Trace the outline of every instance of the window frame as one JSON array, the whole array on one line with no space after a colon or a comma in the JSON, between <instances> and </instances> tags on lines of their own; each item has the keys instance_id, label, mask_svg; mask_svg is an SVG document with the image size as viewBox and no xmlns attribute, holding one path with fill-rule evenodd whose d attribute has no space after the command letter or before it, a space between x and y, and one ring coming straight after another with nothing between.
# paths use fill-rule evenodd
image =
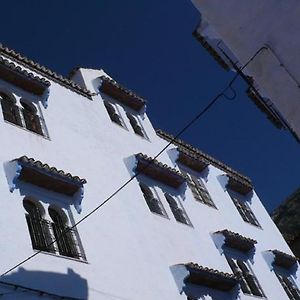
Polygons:
<instances>
[{"instance_id":1,"label":"window frame","mask_svg":"<svg viewBox=\"0 0 300 300\"><path fill-rule=\"evenodd\" d=\"M239 193L228 188L227 187L227 192L230 197L240 216L243 220L244 222L254 226L258 228L262 228L257 218L248 203L247 197Z\"/></svg>"},{"instance_id":2,"label":"window frame","mask_svg":"<svg viewBox=\"0 0 300 300\"><path fill-rule=\"evenodd\" d=\"M3 120L5 122L32 133L45 138L49 140L49 135L40 105L35 96L29 95L25 96L19 94L18 95L10 91L8 92L0 86L0 98ZM15 121L11 120L5 116L6 112L4 102L6 101L11 101L11 107L13 107L16 120ZM31 107L31 112L24 106L27 106L27 108ZM32 118L32 120L28 119Z\"/></svg>"},{"instance_id":3,"label":"window frame","mask_svg":"<svg viewBox=\"0 0 300 300\"><path fill-rule=\"evenodd\" d=\"M181 173L186 177L187 181L187 185L192 193L193 197L196 201L213 208L218 209L209 192L206 186L203 181L203 176L200 175L186 167L181 164L178 164L178 167Z\"/></svg>"},{"instance_id":4,"label":"window frame","mask_svg":"<svg viewBox=\"0 0 300 300\"><path fill-rule=\"evenodd\" d=\"M266 296L259 281L250 264L249 256L244 254L237 250L227 247L226 247L224 251L224 255L227 262L234 275L236 275L240 282L240 286L241 290L245 295L258 297L261 298L266 298Z\"/></svg>"}]
</instances>

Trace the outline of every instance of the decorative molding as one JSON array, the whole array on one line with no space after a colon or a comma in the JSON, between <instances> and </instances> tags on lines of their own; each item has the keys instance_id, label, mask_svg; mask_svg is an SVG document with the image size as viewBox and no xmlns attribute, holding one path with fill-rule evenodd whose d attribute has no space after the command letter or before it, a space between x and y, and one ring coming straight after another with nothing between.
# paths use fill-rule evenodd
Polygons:
<instances>
[{"instance_id":1,"label":"decorative molding","mask_svg":"<svg viewBox=\"0 0 300 300\"><path fill-rule=\"evenodd\" d=\"M237 233L225 229L220 231L215 232L215 234L221 234L225 237L225 241L224 245L238 250L243 252L247 252L254 248L257 241L253 239L245 237Z\"/></svg>"},{"instance_id":2,"label":"decorative molding","mask_svg":"<svg viewBox=\"0 0 300 300\"><path fill-rule=\"evenodd\" d=\"M191 263L184 264L189 272L189 274L185 281L187 283L206 286L207 287L227 292L231 290L239 283L238 278L234 274L230 274L206 267L201 266L195 263L189 262Z\"/></svg>"},{"instance_id":3,"label":"decorative molding","mask_svg":"<svg viewBox=\"0 0 300 300\"><path fill-rule=\"evenodd\" d=\"M92 92L84 88L77 84L73 81L61 75L60 75L41 65L12 50L0 44L0 54L1 54L27 68L42 75L51 80L79 94L92 100Z\"/></svg>"},{"instance_id":4,"label":"decorative molding","mask_svg":"<svg viewBox=\"0 0 300 300\"><path fill-rule=\"evenodd\" d=\"M287 269L291 268L298 260L298 258L292 255L288 254L285 253L278 250L270 250L274 255L274 259L273 264Z\"/></svg>"},{"instance_id":5,"label":"decorative molding","mask_svg":"<svg viewBox=\"0 0 300 300\"><path fill-rule=\"evenodd\" d=\"M249 178L243 175L232 169L228 166L227 165L204 153L198 149L187 143L179 139L175 139L175 137L174 136L159 129L160 130L156 130L157 135L163 139L177 146L178 146L179 151L184 151L189 154L196 159L196 158L200 160L206 161L217 168L222 170L228 174L230 176L240 182L252 188L253 188L251 181Z\"/></svg>"},{"instance_id":6,"label":"decorative molding","mask_svg":"<svg viewBox=\"0 0 300 300\"><path fill-rule=\"evenodd\" d=\"M136 172L139 172L144 174L154 179L166 184L175 188L178 188L181 184L185 182L185 178L180 172L175 169L168 166L167 165L157 161L157 160L147 156L147 155L140 153L135 155L137 160Z\"/></svg>"},{"instance_id":7,"label":"decorative molding","mask_svg":"<svg viewBox=\"0 0 300 300\"><path fill-rule=\"evenodd\" d=\"M115 81L104 75L100 77L101 81L100 91L108 95L129 107L138 112L143 108L144 108L146 101L142 98L130 90L127 89L123 87Z\"/></svg>"}]
</instances>

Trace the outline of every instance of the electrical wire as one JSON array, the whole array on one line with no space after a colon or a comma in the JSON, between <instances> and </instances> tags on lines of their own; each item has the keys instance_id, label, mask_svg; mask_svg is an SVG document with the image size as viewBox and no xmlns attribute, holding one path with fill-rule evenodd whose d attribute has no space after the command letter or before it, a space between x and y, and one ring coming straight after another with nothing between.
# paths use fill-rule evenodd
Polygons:
<instances>
[{"instance_id":1,"label":"electrical wire","mask_svg":"<svg viewBox=\"0 0 300 300\"><path fill-rule=\"evenodd\" d=\"M48 247L52 245L58 241L61 237L74 228L80 224L92 215L102 207L131 182L140 174L147 168L175 141L201 117L222 97L228 100L233 100L237 95L236 91L232 87L233 83L235 82L242 72L242 70L248 66L262 50L266 49L265 45L258 50L254 54L236 73L226 86L196 115L168 142L166 146L165 146L150 160L147 163L143 168L138 171L118 188L107 198L92 210L86 215L73 225L69 227L50 243L46 246ZM19 267L33 258L42 252L42 250L38 250L38 251L24 259L7 270L0 275L0 278L6 275L15 269ZM233 94L230 98L225 92L229 90L233 91Z\"/></svg>"}]
</instances>

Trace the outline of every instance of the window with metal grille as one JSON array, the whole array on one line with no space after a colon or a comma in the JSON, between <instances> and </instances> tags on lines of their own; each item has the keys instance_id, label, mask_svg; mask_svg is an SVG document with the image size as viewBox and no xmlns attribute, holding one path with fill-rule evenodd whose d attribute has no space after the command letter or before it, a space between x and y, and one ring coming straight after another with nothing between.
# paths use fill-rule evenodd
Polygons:
<instances>
[{"instance_id":1,"label":"window with metal grille","mask_svg":"<svg viewBox=\"0 0 300 300\"><path fill-rule=\"evenodd\" d=\"M175 218L178 222L183 223L189 225L191 225L191 223L185 211L181 205L180 206L179 201L180 200L176 199L167 193L165 193L165 197Z\"/></svg>"},{"instance_id":2,"label":"window with metal grille","mask_svg":"<svg viewBox=\"0 0 300 300\"><path fill-rule=\"evenodd\" d=\"M200 202L210 206L216 208L216 207L208 191L203 183L201 178L197 177L196 176L186 172L186 171L181 168L180 169L182 173L186 177L188 186L189 186L195 199L196 200Z\"/></svg>"},{"instance_id":3,"label":"window with metal grille","mask_svg":"<svg viewBox=\"0 0 300 300\"><path fill-rule=\"evenodd\" d=\"M104 101L104 105L111 120L113 122L117 124L122 127L125 127L124 123L121 117L117 111L113 104L107 101Z\"/></svg>"},{"instance_id":4,"label":"window with metal grille","mask_svg":"<svg viewBox=\"0 0 300 300\"><path fill-rule=\"evenodd\" d=\"M32 243L33 249L45 251L54 253L55 251L53 240L51 233L51 223L43 218L41 211L37 204L28 199L24 199L23 205L27 213L26 215L26 219Z\"/></svg>"},{"instance_id":5,"label":"window with metal grille","mask_svg":"<svg viewBox=\"0 0 300 300\"><path fill-rule=\"evenodd\" d=\"M294 281L291 277L292 276L284 276L275 271L275 273L278 279L286 293L290 300L300 300L300 291L296 285Z\"/></svg>"},{"instance_id":6,"label":"window with metal grille","mask_svg":"<svg viewBox=\"0 0 300 300\"><path fill-rule=\"evenodd\" d=\"M2 111L4 120L19 126L23 126L22 124L22 120L21 120L19 108L16 104L16 102L14 98L2 92L0 92L0 96Z\"/></svg>"},{"instance_id":7,"label":"window with metal grille","mask_svg":"<svg viewBox=\"0 0 300 300\"><path fill-rule=\"evenodd\" d=\"M150 188L145 184L141 182L140 181L139 185L141 189L146 202L151 212L155 213L160 215L167 216L167 215L160 200L159 201L158 197L154 197L154 195Z\"/></svg>"},{"instance_id":8,"label":"window with metal grille","mask_svg":"<svg viewBox=\"0 0 300 300\"><path fill-rule=\"evenodd\" d=\"M131 126L136 134L144 138L145 138L145 136L144 132L142 128L138 123L137 119L130 113L127 112L126 114L128 118L131 125Z\"/></svg>"},{"instance_id":9,"label":"window with metal grille","mask_svg":"<svg viewBox=\"0 0 300 300\"><path fill-rule=\"evenodd\" d=\"M226 258L230 267L239 280L241 288L243 292L243 293L260 297L265 297L265 295L255 275L246 262L246 261L238 259L235 259L226 255Z\"/></svg>"},{"instance_id":10,"label":"window with metal grille","mask_svg":"<svg viewBox=\"0 0 300 300\"><path fill-rule=\"evenodd\" d=\"M228 189L228 192L239 213L245 222L249 223L256 226L260 227L260 225L254 214L246 201L243 196L244 195L239 194Z\"/></svg>"},{"instance_id":11,"label":"window with metal grille","mask_svg":"<svg viewBox=\"0 0 300 300\"><path fill-rule=\"evenodd\" d=\"M33 104L30 103L23 100L20 101L20 102L22 106L22 109L21 109L25 123L26 129L27 129L41 135L44 135L43 132L41 124L41 121L36 109Z\"/></svg>"},{"instance_id":12,"label":"window with metal grille","mask_svg":"<svg viewBox=\"0 0 300 300\"><path fill-rule=\"evenodd\" d=\"M49 207L48 211L50 216L53 221L51 225L52 225L52 227L55 238L58 248L59 254L62 255L75 258L80 258L80 253L78 248L77 247L76 242L76 238L74 230L66 224L67 222L66 218L63 218L62 213L63 212L58 212L57 210L50 207Z\"/></svg>"},{"instance_id":13,"label":"window with metal grille","mask_svg":"<svg viewBox=\"0 0 300 300\"><path fill-rule=\"evenodd\" d=\"M37 201L32 201L31 199L25 198L23 201L23 205L26 211L26 219L31 239L33 249L49 252L55 254L74 258L84 260L86 259L83 249L79 241L79 236L77 230L68 225L68 217L61 209L57 208L49 207L47 215L41 203Z\"/></svg>"}]
</instances>

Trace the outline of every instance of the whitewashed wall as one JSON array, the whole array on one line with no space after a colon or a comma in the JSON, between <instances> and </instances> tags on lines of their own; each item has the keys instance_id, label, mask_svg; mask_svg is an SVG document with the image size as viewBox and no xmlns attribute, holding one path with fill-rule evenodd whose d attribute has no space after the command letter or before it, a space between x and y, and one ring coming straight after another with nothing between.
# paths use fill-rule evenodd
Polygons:
<instances>
[{"instance_id":1,"label":"whitewashed wall","mask_svg":"<svg viewBox=\"0 0 300 300\"><path fill-rule=\"evenodd\" d=\"M299 100L300 96L300 62L298 53L300 48L300 40L298 37L300 26L299 16L300 12L300 3L296 0L267 0L263 1L257 0L250 1L228 0L224 1L220 0L192 0L192 1L201 14L201 26L205 27L204 34L213 39L217 37L221 39L224 43L220 44L221 48L225 44L233 53L238 58L240 66L244 65L261 47L266 47L249 65L245 70L245 73L253 77L261 95L271 100L300 138L300 120L299 116L300 112Z\"/></svg>"},{"instance_id":2,"label":"whitewashed wall","mask_svg":"<svg viewBox=\"0 0 300 300\"><path fill-rule=\"evenodd\" d=\"M163 218L150 212L139 188L137 180L132 182L96 213L79 225L78 229L87 258L87 263L46 253L42 253L1 279L65 296L98 300L116 299L129 300L163 300L186 299L186 295L180 293L170 268L177 264L191 262L232 273L224 257L217 248L210 234L218 230L229 229L258 241L254 258L253 269L269 299L288 299L264 257L265 251L272 249L278 249L291 254L289 249L254 192L251 206L263 229L244 223L224 188L225 180L224 173L209 165L206 185L218 209L213 209L194 200L191 192L183 187L177 191L149 179L159 192L169 218ZM134 154L141 152L153 157L167 143L157 136L146 114L141 117L141 121L150 140L144 139L134 134L123 112L128 131L111 122L100 95L95 95L92 101L51 81L48 109L40 106L49 132L49 140L6 122L0 116L0 134L3 140L0 155L0 160L4 163L20 156L26 155L42 162L87 179L81 215L76 212L73 206L66 209L77 221L88 213L104 200L131 176L135 164L132 158ZM0 220L2 261L0 268L1 273L34 253L25 218L25 212L22 202L24 196L31 195L41 200L46 207L50 204L60 200L57 194L43 191L29 185L24 189L17 189L11 194L4 169L0 173L0 210L2 214ZM189 226L176 222L169 207L164 199L162 191L168 191L180 197L193 226ZM103 71L80 69L74 78L84 78L86 87L93 92L98 92L98 77L102 75ZM6 294L6 299L43 299L28 292ZM173 166L174 154L171 147L158 158L163 163ZM0 88L13 91L15 95L22 96L25 92L1 81ZM0 292L8 293L13 291L2 286ZM211 299L211 291L201 299ZM225 299L224 295L216 293L217 299ZM240 299L251 299L252 297L240 295Z\"/></svg>"}]
</instances>

